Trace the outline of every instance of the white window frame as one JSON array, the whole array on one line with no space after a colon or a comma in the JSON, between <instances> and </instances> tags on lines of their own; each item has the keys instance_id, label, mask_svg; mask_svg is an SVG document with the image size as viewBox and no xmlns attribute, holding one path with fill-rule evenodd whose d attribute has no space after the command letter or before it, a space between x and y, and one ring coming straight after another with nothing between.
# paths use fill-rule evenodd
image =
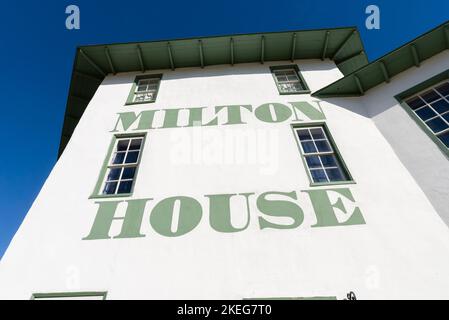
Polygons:
<instances>
[{"instance_id":1,"label":"white window frame","mask_svg":"<svg viewBox=\"0 0 449 320\"><path fill-rule=\"evenodd\" d=\"M138 169L142 155L143 146L145 141L145 137L141 135L136 136L122 137L117 137L112 151L109 156L108 163L104 177L101 186L101 196L120 196L130 194L133 192L134 187L136 179ZM128 182L131 181L131 188L129 192L125 193L118 193L119 187L122 182ZM127 157L129 152L135 152L135 150L139 152L136 162L130 163L125 163ZM118 179L108 180L108 173L113 169L121 169ZM123 178L125 168L135 168L135 170L133 178ZM124 155L123 163L119 164L113 164L113 159L114 161L116 153L123 153ZM117 183L114 193L105 193L106 185L108 183ZM117 149L119 142L125 140L129 140L128 145L125 151L118 151ZM130 150L132 140L136 140L137 139L141 140L140 148L138 149Z\"/></svg>"},{"instance_id":2,"label":"white window frame","mask_svg":"<svg viewBox=\"0 0 449 320\"><path fill-rule=\"evenodd\" d=\"M308 86L299 69L296 65L289 65L285 66L271 66L270 69L274 80L280 95L301 94L310 93ZM285 73L287 72L292 72L296 79L294 80L285 80L279 81L278 76L283 76L277 73ZM293 91L288 91L284 90L281 86L285 84L299 84L300 89ZM288 76L284 74L287 79Z\"/></svg>"},{"instance_id":3,"label":"white window frame","mask_svg":"<svg viewBox=\"0 0 449 320\"><path fill-rule=\"evenodd\" d=\"M294 135L299 147L303 163L312 186L347 184L353 184L355 183L347 166L335 143L329 130L324 122L319 123L299 124L293 124L292 127ZM313 140L303 140L308 142L312 142L317 152L306 152L303 147L300 139L298 133L299 130L308 130ZM331 181L328 176L326 169L339 169L345 180ZM324 165L320 157L326 155L333 155L336 160L337 166L324 166ZM317 156L319 159L321 167L315 168L310 168L306 158L310 156ZM312 173L315 170L323 170L327 181L315 182ZM315 142L316 141L327 141L331 151L320 152ZM321 129L325 139L314 139L309 129L317 129Z\"/></svg>"},{"instance_id":4,"label":"white window frame","mask_svg":"<svg viewBox=\"0 0 449 320\"><path fill-rule=\"evenodd\" d=\"M440 92L434 89L446 83L449 84L449 80L445 80L426 88L426 89L422 90L417 93L410 96L403 100L409 109L422 124L428 129L429 133L434 135L438 139L441 141L442 145L449 149L449 146L445 146L445 144L440 140L439 136L449 132L449 121L444 118L443 115L449 115L449 110L442 113L439 113L431 104L441 100L445 101L449 104L449 96L443 96ZM448 125L448 128L441 130L443 131L435 132L433 131L427 123L431 121L438 118ZM424 120L416 113L426 107L430 108L436 115L428 119ZM441 97L429 103L421 97L423 94L428 92L432 90ZM424 105L415 109L408 105L408 101L418 98L418 97L425 103Z\"/></svg>"},{"instance_id":5,"label":"white window frame","mask_svg":"<svg viewBox=\"0 0 449 320\"><path fill-rule=\"evenodd\" d=\"M125 105L141 104L148 103L152 103L156 101L159 92L162 79L162 74L150 74L146 75L142 75L136 76L134 80L129 94ZM139 87L139 83L143 81L151 81L147 85L147 90L143 91L138 91ZM139 101L136 100L139 94L152 94L152 98ZM148 86L151 85L151 82L156 82L156 88L148 90Z\"/></svg>"},{"instance_id":6,"label":"white window frame","mask_svg":"<svg viewBox=\"0 0 449 320\"><path fill-rule=\"evenodd\" d=\"M141 103L154 101L158 91L160 79L158 78L142 78L144 79L139 79L136 85L134 93L133 102L136 103ZM141 94L145 94L144 95L148 94L152 94L152 95L151 99L147 99L139 101L137 101L137 97ZM147 90L141 91L139 91L139 87L143 85L140 83L146 81L144 82L149 81L149 83L145 85ZM154 82L155 88L153 89L148 89L150 85L152 85Z\"/></svg>"}]
</instances>

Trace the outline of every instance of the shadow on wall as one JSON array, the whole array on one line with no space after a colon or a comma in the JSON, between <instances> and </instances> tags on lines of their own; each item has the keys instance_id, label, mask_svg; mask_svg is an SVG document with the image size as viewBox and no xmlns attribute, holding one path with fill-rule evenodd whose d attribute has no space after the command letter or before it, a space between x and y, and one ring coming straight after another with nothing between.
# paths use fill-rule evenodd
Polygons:
<instances>
[{"instance_id":1,"label":"shadow on wall","mask_svg":"<svg viewBox=\"0 0 449 320\"><path fill-rule=\"evenodd\" d=\"M112 85L129 83L129 77L132 76L144 74L163 74L163 80L175 80L193 78L200 78L206 75L209 77L215 77L235 75L271 75L270 66L290 65L297 64L301 71L308 72L332 71L335 67L333 61L329 60L323 61L314 59L312 60L303 60L292 62L290 60L286 61L268 62L263 64L257 63L238 64L230 68L228 64L222 65L206 66L202 69L197 67L191 68L180 68L173 71L170 69L156 70L152 70L138 73L134 72L122 73L115 75L109 74L102 84L103 85Z\"/></svg>"},{"instance_id":2,"label":"shadow on wall","mask_svg":"<svg viewBox=\"0 0 449 320\"><path fill-rule=\"evenodd\" d=\"M360 98L361 97L341 97L337 98L329 98L317 99L317 101L320 101L328 103L349 111L363 117L367 118L371 118L369 111L362 102Z\"/></svg>"}]
</instances>

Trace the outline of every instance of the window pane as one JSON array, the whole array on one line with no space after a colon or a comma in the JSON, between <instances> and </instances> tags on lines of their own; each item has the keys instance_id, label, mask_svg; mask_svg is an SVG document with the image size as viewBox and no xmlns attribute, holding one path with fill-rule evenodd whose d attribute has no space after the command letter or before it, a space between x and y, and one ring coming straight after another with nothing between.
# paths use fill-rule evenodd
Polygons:
<instances>
[{"instance_id":1,"label":"window pane","mask_svg":"<svg viewBox=\"0 0 449 320\"><path fill-rule=\"evenodd\" d=\"M147 89L147 85L139 85L137 89L137 93L138 92L146 91Z\"/></svg>"},{"instance_id":2,"label":"window pane","mask_svg":"<svg viewBox=\"0 0 449 320\"><path fill-rule=\"evenodd\" d=\"M328 182L328 181L324 172L324 170L322 170L318 169L320 170L311 170L311 173L313 181L317 183L320 182Z\"/></svg>"},{"instance_id":3,"label":"window pane","mask_svg":"<svg viewBox=\"0 0 449 320\"><path fill-rule=\"evenodd\" d=\"M107 177L107 181L118 180L119 180L122 169L123 168L113 168L109 170L109 173Z\"/></svg>"},{"instance_id":4,"label":"window pane","mask_svg":"<svg viewBox=\"0 0 449 320\"><path fill-rule=\"evenodd\" d=\"M449 83L446 83L436 88L437 91L444 96L449 95Z\"/></svg>"},{"instance_id":5,"label":"window pane","mask_svg":"<svg viewBox=\"0 0 449 320\"><path fill-rule=\"evenodd\" d=\"M322 155L324 156L320 156L322 162L324 167L334 167L338 166L336 157L333 155Z\"/></svg>"},{"instance_id":6,"label":"window pane","mask_svg":"<svg viewBox=\"0 0 449 320\"><path fill-rule=\"evenodd\" d=\"M129 149L130 150L139 150L141 145L142 139L133 139L131 142Z\"/></svg>"},{"instance_id":7,"label":"window pane","mask_svg":"<svg viewBox=\"0 0 449 320\"><path fill-rule=\"evenodd\" d=\"M113 182L109 183L106 183L105 186L104 191L103 189L103 194L115 194L115 191L117 186L117 182Z\"/></svg>"},{"instance_id":8,"label":"window pane","mask_svg":"<svg viewBox=\"0 0 449 320\"><path fill-rule=\"evenodd\" d=\"M345 178L340 170L341 169L336 168L334 169L326 169L326 172L330 181L341 181L345 180Z\"/></svg>"},{"instance_id":9,"label":"window pane","mask_svg":"<svg viewBox=\"0 0 449 320\"><path fill-rule=\"evenodd\" d=\"M128 152L125 163L136 163L138 158L139 152L140 151L131 151L133 152Z\"/></svg>"},{"instance_id":10,"label":"window pane","mask_svg":"<svg viewBox=\"0 0 449 320\"><path fill-rule=\"evenodd\" d=\"M297 82L295 83L283 83L279 84L279 87L282 92L297 92L302 90L301 85Z\"/></svg>"},{"instance_id":11,"label":"window pane","mask_svg":"<svg viewBox=\"0 0 449 320\"><path fill-rule=\"evenodd\" d=\"M431 90L421 95L422 98L428 103L430 103L440 98L441 98L441 96L437 94L434 90Z\"/></svg>"},{"instance_id":12,"label":"window pane","mask_svg":"<svg viewBox=\"0 0 449 320\"><path fill-rule=\"evenodd\" d=\"M323 130L320 128L313 128L315 129L310 129L310 131L314 139L325 139L325 136Z\"/></svg>"},{"instance_id":13,"label":"window pane","mask_svg":"<svg viewBox=\"0 0 449 320\"><path fill-rule=\"evenodd\" d=\"M303 148L304 153L313 153L317 152L317 151L313 142L309 142L305 141L307 142L301 142L301 144Z\"/></svg>"},{"instance_id":14,"label":"window pane","mask_svg":"<svg viewBox=\"0 0 449 320\"><path fill-rule=\"evenodd\" d=\"M152 92L148 92L144 93L136 93L134 102L135 101L136 102L152 101L154 97L154 93Z\"/></svg>"},{"instance_id":15,"label":"window pane","mask_svg":"<svg viewBox=\"0 0 449 320\"><path fill-rule=\"evenodd\" d=\"M297 131L299 139L302 141L307 140L312 140L312 138L308 130L306 129L302 129Z\"/></svg>"},{"instance_id":16,"label":"window pane","mask_svg":"<svg viewBox=\"0 0 449 320\"><path fill-rule=\"evenodd\" d=\"M327 152L332 151L330 146L326 140L321 140L323 141L315 141L315 143L317 147L319 152Z\"/></svg>"},{"instance_id":17,"label":"window pane","mask_svg":"<svg viewBox=\"0 0 449 320\"><path fill-rule=\"evenodd\" d=\"M441 116L445 119L445 120L449 122L449 113L446 113Z\"/></svg>"},{"instance_id":18,"label":"window pane","mask_svg":"<svg viewBox=\"0 0 449 320\"><path fill-rule=\"evenodd\" d=\"M438 136L438 138L442 141L445 146L449 148L449 132L445 132L447 133L444 133Z\"/></svg>"},{"instance_id":19,"label":"window pane","mask_svg":"<svg viewBox=\"0 0 449 320\"><path fill-rule=\"evenodd\" d=\"M443 99L441 99L431 104L431 105L439 114L443 113L447 111L449 111L449 103Z\"/></svg>"},{"instance_id":20,"label":"window pane","mask_svg":"<svg viewBox=\"0 0 449 320\"><path fill-rule=\"evenodd\" d=\"M113 159L112 164L122 164L124 160L125 154L127 153L123 152L117 152L116 154L115 152Z\"/></svg>"},{"instance_id":21,"label":"window pane","mask_svg":"<svg viewBox=\"0 0 449 320\"><path fill-rule=\"evenodd\" d=\"M281 74L277 74L276 77L278 82L283 82L287 81L287 77L286 76Z\"/></svg>"},{"instance_id":22,"label":"window pane","mask_svg":"<svg viewBox=\"0 0 449 320\"><path fill-rule=\"evenodd\" d=\"M439 117L437 118L436 118L427 122L426 122L433 132L436 133L441 131L449 127L447 123L446 123Z\"/></svg>"},{"instance_id":23,"label":"window pane","mask_svg":"<svg viewBox=\"0 0 449 320\"><path fill-rule=\"evenodd\" d=\"M425 105L425 102L419 97L417 97L407 101L406 102L412 109L416 109Z\"/></svg>"},{"instance_id":24,"label":"window pane","mask_svg":"<svg viewBox=\"0 0 449 320\"><path fill-rule=\"evenodd\" d=\"M319 157L317 156L307 156L306 159L307 164L309 168L320 168L322 167L320 161Z\"/></svg>"},{"instance_id":25,"label":"window pane","mask_svg":"<svg viewBox=\"0 0 449 320\"><path fill-rule=\"evenodd\" d=\"M145 101L145 96L140 94L136 94L135 96L135 100L133 101L137 102L141 102Z\"/></svg>"},{"instance_id":26,"label":"window pane","mask_svg":"<svg viewBox=\"0 0 449 320\"><path fill-rule=\"evenodd\" d=\"M122 177L123 181L125 179L133 179L135 174L136 168L137 167L128 167L124 169Z\"/></svg>"},{"instance_id":27,"label":"window pane","mask_svg":"<svg viewBox=\"0 0 449 320\"><path fill-rule=\"evenodd\" d=\"M133 181L132 180L130 181L122 181L120 184L117 192L118 194L129 193L131 192L131 189Z\"/></svg>"},{"instance_id":28,"label":"window pane","mask_svg":"<svg viewBox=\"0 0 449 320\"><path fill-rule=\"evenodd\" d=\"M416 111L416 114L424 121L429 119L437 115L431 108L426 106Z\"/></svg>"},{"instance_id":29,"label":"window pane","mask_svg":"<svg viewBox=\"0 0 449 320\"><path fill-rule=\"evenodd\" d=\"M129 139L125 139L127 140L119 140L117 144L117 151L126 151L129 143Z\"/></svg>"}]
</instances>

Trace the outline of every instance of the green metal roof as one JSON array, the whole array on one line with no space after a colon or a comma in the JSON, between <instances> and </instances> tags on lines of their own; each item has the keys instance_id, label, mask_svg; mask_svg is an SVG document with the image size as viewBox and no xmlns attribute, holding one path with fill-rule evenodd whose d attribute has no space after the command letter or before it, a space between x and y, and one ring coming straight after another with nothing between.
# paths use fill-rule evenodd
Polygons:
<instances>
[{"instance_id":1,"label":"green metal roof","mask_svg":"<svg viewBox=\"0 0 449 320\"><path fill-rule=\"evenodd\" d=\"M232 65L241 63L303 59L330 58L335 62L343 74L349 74L368 63L358 31L355 27L326 29L234 35L161 41L138 42L87 46L82 46L77 48L73 69L59 151L59 155L62 153L84 111L104 77L110 73L114 74L124 72L157 70L190 67L206 67L212 65L228 64Z\"/></svg>"},{"instance_id":2,"label":"green metal roof","mask_svg":"<svg viewBox=\"0 0 449 320\"><path fill-rule=\"evenodd\" d=\"M372 88L384 82L390 82L391 78L404 71L414 66L419 67L421 62L449 48L449 22L446 22L441 25L378 59L366 65L365 65L333 83L315 92L311 95L322 98L333 97L360 96Z\"/></svg>"}]
</instances>

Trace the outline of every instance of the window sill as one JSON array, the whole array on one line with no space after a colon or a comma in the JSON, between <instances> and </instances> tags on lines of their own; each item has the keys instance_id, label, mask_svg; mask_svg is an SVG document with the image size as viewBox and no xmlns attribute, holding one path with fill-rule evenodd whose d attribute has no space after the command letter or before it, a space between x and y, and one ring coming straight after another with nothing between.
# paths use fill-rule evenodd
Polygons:
<instances>
[{"instance_id":1,"label":"window sill","mask_svg":"<svg viewBox=\"0 0 449 320\"><path fill-rule=\"evenodd\" d=\"M137 105L151 103L155 103L156 101L157 100L153 100L151 101L135 102L126 102L125 105Z\"/></svg>"},{"instance_id":2,"label":"window sill","mask_svg":"<svg viewBox=\"0 0 449 320\"><path fill-rule=\"evenodd\" d=\"M352 180L348 181L335 182L319 183L310 183L310 187L314 187L329 186L347 185L356 184L356 182Z\"/></svg>"},{"instance_id":3,"label":"window sill","mask_svg":"<svg viewBox=\"0 0 449 320\"><path fill-rule=\"evenodd\" d=\"M132 193L125 193L121 194L105 195L92 195L88 198L91 199L104 199L113 198L128 197L132 196Z\"/></svg>"},{"instance_id":4,"label":"window sill","mask_svg":"<svg viewBox=\"0 0 449 320\"><path fill-rule=\"evenodd\" d=\"M309 94L312 92L309 90L303 90L305 91L289 92L279 92L280 95L296 95L305 94Z\"/></svg>"}]
</instances>

